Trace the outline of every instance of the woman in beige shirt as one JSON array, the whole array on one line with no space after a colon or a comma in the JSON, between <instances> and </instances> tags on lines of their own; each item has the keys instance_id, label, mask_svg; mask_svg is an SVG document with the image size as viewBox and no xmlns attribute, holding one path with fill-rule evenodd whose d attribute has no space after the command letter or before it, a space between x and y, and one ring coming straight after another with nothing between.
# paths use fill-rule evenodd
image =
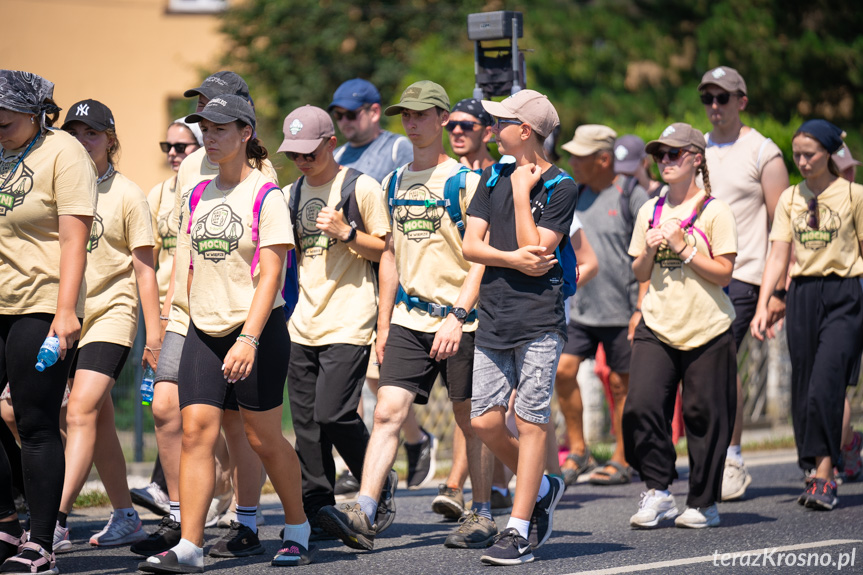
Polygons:
<instances>
[{"instance_id":1,"label":"woman in beige shirt","mask_svg":"<svg viewBox=\"0 0 863 575\"><path fill-rule=\"evenodd\" d=\"M31 513L29 540L25 538L19 524L11 492L9 462L4 451L0 453L0 561L5 560L0 571L40 572L54 569L53 537L63 484L63 446L58 423L61 404L84 313L83 281L86 257L86 246L95 211L96 177L92 161L81 145L66 132L50 130L60 111L52 99L54 84L32 73L0 69L0 261L0 365L0 377L8 377L17 426L19 432L26 493ZM59 338L59 361L39 372L34 367L39 349L47 335Z\"/></svg>"},{"instance_id":2,"label":"woman in beige shirt","mask_svg":"<svg viewBox=\"0 0 863 575\"><path fill-rule=\"evenodd\" d=\"M761 285L774 285L787 271L793 241L795 256L787 297L786 318L787 336L792 366L792 418L800 467L815 472L797 503L813 509L831 510L838 502L834 468L840 457L845 388L863 351L863 294L859 280L863 270L863 187L843 179L831 155L842 147L843 131L826 120L809 120L801 125L792 139L793 159L805 181L785 189L780 197L770 236L771 246ZM751 333L755 338L773 337L772 324L780 318L768 313L767 302L772 293L762 290L755 316L751 323Z\"/></svg>"}]
</instances>

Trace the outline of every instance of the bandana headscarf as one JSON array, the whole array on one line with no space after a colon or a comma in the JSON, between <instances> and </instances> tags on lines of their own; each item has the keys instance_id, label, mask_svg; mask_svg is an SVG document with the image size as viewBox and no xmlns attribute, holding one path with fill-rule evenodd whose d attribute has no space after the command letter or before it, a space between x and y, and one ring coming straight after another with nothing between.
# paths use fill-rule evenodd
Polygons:
<instances>
[{"instance_id":1,"label":"bandana headscarf","mask_svg":"<svg viewBox=\"0 0 863 575\"><path fill-rule=\"evenodd\" d=\"M28 72L9 70L0 70L0 108L16 112L38 116L41 129L46 130L46 114L60 111L60 107L46 101L53 97L54 84L37 75Z\"/></svg>"},{"instance_id":2,"label":"bandana headscarf","mask_svg":"<svg viewBox=\"0 0 863 575\"><path fill-rule=\"evenodd\" d=\"M797 133L805 133L810 134L831 154L835 153L842 148L845 133L838 127L826 120L821 119L807 120L798 128Z\"/></svg>"},{"instance_id":3,"label":"bandana headscarf","mask_svg":"<svg viewBox=\"0 0 863 575\"><path fill-rule=\"evenodd\" d=\"M477 118L482 126L487 127L493 125L494 122L490 114L483 108L481 103L478 100L471 98L460 100L450 112L463 112L472 115Z\"/></svg>"},{"instance_id":4,"label":"bandana headscarf","mask_svg":"<svg viewBox=\"0 0 863 575\"><path fill-rule=\"evenodd\" d=\"M203 146L203 140L202 133L200 127L198 123L187 123L184 116L183 118L179 118L173 121L171 125L175 124L180 125L188 129L193 135L199 147Z\"/></svg>"}]
</instances>

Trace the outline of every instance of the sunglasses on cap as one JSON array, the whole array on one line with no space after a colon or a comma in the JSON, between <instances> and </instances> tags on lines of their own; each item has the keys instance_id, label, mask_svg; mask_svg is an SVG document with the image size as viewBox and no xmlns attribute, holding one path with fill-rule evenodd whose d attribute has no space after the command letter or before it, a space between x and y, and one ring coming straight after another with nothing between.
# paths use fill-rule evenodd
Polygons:
<instances>
[{"instance_id":1,"label":"sunglasses on cap","mask_svg":"<svg viewBox=\"0 0 863 575\"><path fill-rule=\"evenodd\" d=\"M344 112L338 111L333 111L332 114L336 121L341 121L342 119L346 119L350 121L356 120L361 111L370 109L370 105L367 104L362 106L356 110L349 110Z\"/></svg>"},{"instance_id":2,"label":"sunglasses on cap","mask_svg":"<svg viewBox=\"0 0 863 575\"><path fill-rule=\"evenodd\" d=\"M450 121L446 124L445 129L450 132L454 131L456 127L460 127L463 132L469 132L474 131L481 125L479 122L469 121Z\"/></svg>"},{"instance_id":3,"label":"sunglasses on cap","mask_svg":"<svg viewBox=\"0 0 863 575\"><path fill-rule=\"evenodd\" d=\"M700 96L701 102L705 105L713 105L714 100L720 105L725 105L730 101L731 94L727 92L723 92L715 95L708 93L702 93Z\"/></svg>"},{"instance_id":4,"label":"sunglasses on cap","mask_svg":"<svg viewBox=\"0 0 863 575\"><path fill-rule=\"evenodd\" d=\"M174 143L166 142L160 142L160 148L163 153L167 153L173 148L177 154L183 154L188 146L196 146L196 143L178 142Z\"/></svg>"},{"instance_id":5,"label":"sunglasses on cap","mask_svg":"<svg viewBox=\"0 0 863 575\"><path fill-rule=\"evenodd\" d=\"M681 148L668 148L670 149L660 151L655 153L651 154L653 157L656 163L662 163L666 157L667 157L670 162L676 162L686 153L689 151Z\"/></svg>"}]
</instances>

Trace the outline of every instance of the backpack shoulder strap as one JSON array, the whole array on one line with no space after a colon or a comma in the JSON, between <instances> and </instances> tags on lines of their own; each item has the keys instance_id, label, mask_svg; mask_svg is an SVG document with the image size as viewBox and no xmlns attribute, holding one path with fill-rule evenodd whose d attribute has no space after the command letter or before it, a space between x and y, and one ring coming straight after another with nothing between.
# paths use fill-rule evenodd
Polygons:
<instances>
[{"instance_id":1,"label":"backpack shoulder strap","mask_svg":"<svg viewBox=\"0 0 863 575\"><path fill-rule=\"evenodd\" d=\"M407 164L398 168L391 173L388 181L387 190L387 203L391 218L392 216L395 204L396 193L403 173L407 166Z\"/></svg>"},{"instance_id":2,"label":"backpack shoulder strap","mask_svg":"<svg viewBox=\"0 0 863 575\"><path fill-rule=\"evenodd\" d=\"M253 278L260 256L259 234L260 216L264 200L268 193L273 190L278 189L278 185L268 182L261 187L256 195L253 206L252 231L251 239L255 246L255 252L251 264L250 273Z\"/></svg>"},{"instance_id":3,"label":"backpack shoulder strap","mask_svg":"<svg viewBox=\"0 0 863 575\"><path fill-rule=\"evenodd\" d=\"M300 193L302 185L304 180L304 176L300 176L290 188L289 201L288 203L289 207L289 214L296 235L299 223L299 215Z\"/></svg>"},{"instance_id":4,"label":"backpack shoulder strap","mask_svg":"<svg viewBox=\"0 0 863 575\"><path fill-rule=\"evenodd\" d=\"M359 209L358 203L356 199L356 188L357 182L362 172L352 168L348 168L342 183L340 202L335 206L336 211L342 210L347 223L358 230L365 232L364 224Z\"/></svg>"},{"instance_id":5,"label":"backpack shoulder strap","mask_svg":"<svg viewBox=\"0 0 863 575\"><path fill-rule=\"evenodd\" d=\"M660 196L655 204L653 214L651 219L649 223L649 227L658 227L660 223L662 208L665 202L665 196Z\"/></svg>"},{"instance_id":6,"label":"backpack shoulder strap","mask_svg":"<svg viewBox=\"0 0 863 575\"><path fill-rule=\"evenodd\" d=\"M204 190L212 180L203 180L196 185L189 197L189 206L190 214L187 229L187 233L191 233L191 229L193 218L192 217L196 207L199 202Z\"/></svg>"},{"instance_id":7,"label":"backpack shoulder strap","mask_svg":"<svg viewBox=\"0 0 863 575\"><path fill-rule=\"evenodd\" d=\"M635 188L638 184L637 178L630 176L628 176L624 185L620 190L620 212L623 219L627 226L631 228L634 222L634 218L632 212L630 204L631 198Z\"/></svg>"},{"instance_id":8,"label":"backpack shoulder strap","mask_svg":"<svg viewBox=\"0 0 863 575\"><path fill-rule=\"evenodd\" d=\"M445 206L450 218L457 228L462 239L465 232L465 225L460 202L462 191L466 189L466 182L467 174L472 171L462 164L458 164L452 171L444 186L444 194Z\"/></svg>"},{"instance_id":9,"label":"backpack shoulder strap","mask_svg":"<svg viewBox=\"0 0 863 575\"><path fill-rule=\"evenodd\" d=\"M494 163L490 168L490 174L488 179L486 182L486 187L490 192L496 184L500 176L501 172L503 168L503 164L499 163Z\"/></svg>"}]
</instances>

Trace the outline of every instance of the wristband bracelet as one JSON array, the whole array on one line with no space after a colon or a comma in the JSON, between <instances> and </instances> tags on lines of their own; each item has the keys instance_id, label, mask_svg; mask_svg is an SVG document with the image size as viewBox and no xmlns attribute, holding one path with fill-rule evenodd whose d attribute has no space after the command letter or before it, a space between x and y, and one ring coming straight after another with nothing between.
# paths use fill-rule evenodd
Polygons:
<instances>
[{"instance_id":1,"label":"wristband bracelet","mask_svg":"<svg viewBox=\"0 0 863 575\"><path fill-rule=\"evenodd\" d=\"M683 261L683 265L686 265L690 263L698 252L697 253L697 248L693 245L691 254Z\"/></svg>"},{"instance_id":2,"label":"wristband bracelet","mask_svg":"<svg viewBox=\"0 0 863 575\"><path fill-rule=\"evenodd\" d=\"M250 346L254 349L257 350L258 346L247 338L246 337L238 336L237 339L238 342L242 342Z\"/></svg>"},{"instance_id":3,"label":"wristband bracelet","mask_svg":"<svg viewBox=\"0 0 863 575\"><path fill-rule=\"evenodd\" d=\"M237 337L240 338L244 338L248 340L256 347L260 344L260 341L255 337L249 334L242 334L242 333Z\"/></svg>"},{"instance_id":4,"label":"wristband bracelet","mask_svg":"<svg viewBox=\"0 0 863 575\"><path fill-rule=\"evenodd\" d=\"M145 346L144 349L146 351L154 352L159 351L161 350L161 346L160 348L151 348L147 346Z\"/></svg>"},{"instance_id":5,"label":"wristband bracelet","mask_svg":"<svg viewBox=\"0 0 863 575\"><path fill-rule=\"evenodd\" d=\"M688 244L685 243L683 248L679 251L675 252L676 254L676 255L680 256L684 250L688 247Z\"/></svg>"}]
</instances>

